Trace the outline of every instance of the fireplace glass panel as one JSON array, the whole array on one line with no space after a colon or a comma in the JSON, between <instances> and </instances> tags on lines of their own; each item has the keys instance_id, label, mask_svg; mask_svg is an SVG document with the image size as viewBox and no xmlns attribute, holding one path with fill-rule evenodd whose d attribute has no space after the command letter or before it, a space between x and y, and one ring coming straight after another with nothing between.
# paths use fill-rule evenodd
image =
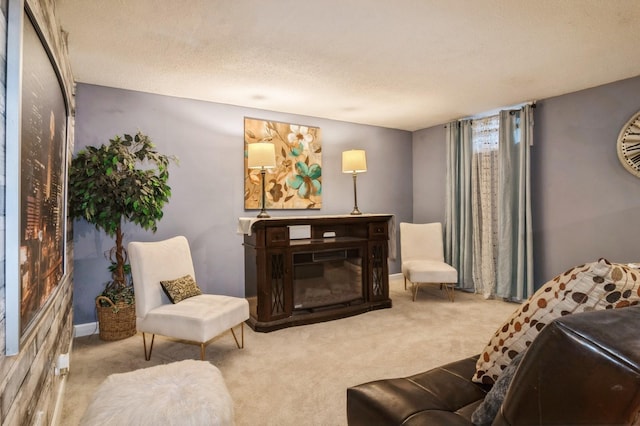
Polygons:
<instances>
[{"instance_id":1,"label":"fireplace glass panel","mask_svg":"<svg viewBox=\"0 0 640 426\"><path fill-rule=\"evenodd\" d=\"M293 253L293 280L294 310L302 310L318 308L339 304L346 304L358 300L363 300L362 269L362 254L359 248L331 250L316 252Z\"/></svg>"}]
</instances>

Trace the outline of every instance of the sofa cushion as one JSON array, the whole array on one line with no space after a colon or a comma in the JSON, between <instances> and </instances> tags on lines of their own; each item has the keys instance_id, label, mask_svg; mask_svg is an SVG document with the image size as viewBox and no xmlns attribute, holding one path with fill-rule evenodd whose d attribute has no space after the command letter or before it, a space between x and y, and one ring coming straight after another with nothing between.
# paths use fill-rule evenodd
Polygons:
<instances>
[{"instance_id":1,"label":"sofa cushion","mask_svg":"<svg viewBox=\"0 0 640 426\"><path fill-rule=\"evenodd\" d=\"M578 312L624 307L638 304L640 300L640 272L621 264L612 263L604 259L576 267L556 277L545 284L513 313L509 319L496 331L481 354L476 365L476 371L472 380L476 382L490 384L494 383L516 355L528 347L545 325L559 317Z\"/></svg>"},{"instance_id":2,"label":"sofa cushion","mask_svg":"<svg viewBox=\"0 0 640 426\"><path fill-rule=\"evenodd\" d=\"M194 296L201 295L202 293L199 287L191 275L185 275L185 276L172 280L164 280L160 282L161 286L165 293L172 303L178 303L183 300Z\"/></svg>"},{"instance_id":3,"label":"sofa cushion","mask_svg":"<svg viewBox=\"0 0 640 426\"><path fill-rule=\"evenodd\" d=\"M473 383L470 379L475 367L477 356L457 361L413 376L375 381L347 388L347 417L349 426L442 424L451 425L461 424L470 425L470 417L479 403L485 396L490 387L485 385Z\"/></svg>"}]
</instances>

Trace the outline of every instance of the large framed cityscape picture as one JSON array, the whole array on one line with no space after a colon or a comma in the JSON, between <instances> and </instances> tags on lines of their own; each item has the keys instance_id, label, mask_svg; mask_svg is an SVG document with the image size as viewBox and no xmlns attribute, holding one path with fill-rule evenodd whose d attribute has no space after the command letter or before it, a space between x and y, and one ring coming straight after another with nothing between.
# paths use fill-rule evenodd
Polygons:
<instances>
[{"instance_id":1,"label":"large framed cityscape picture","mask_svg":"<svg viewBox=\"0 0 640 426\"><path fill-rule=\"evenodd\" d=\"M13 100L8 91L16 92L19 114L15 127L20 131L14 136L9 109L13 105L7 107L7 138L17 136L18 147L17 178L19 182L17 219L14 212L7 212L7 221L16 222L19 233L16 237L18 245L17 265L6 265L13 268L7 275L7 353L15 352L22 336L27 332L49 300L65 275L66 219L66 186L68 142L67 129L69 106L58 68L48 45L26 4L22 9L21 29L22 61L17 88L12 85L8 74L7 101ZM10 8L9 13L10 30L18 31ZM19 311L12 311L15 307L9 295L19 299ZM11 47L7 48L8 71L12 65ZM7 154L7 165L13 160ZM10 332L17 332L18 336L9 336ZM7 253L7 259L11 259L14 254ZM12 245L7 244L8 252Z\"/></svg>"}]
</instances>

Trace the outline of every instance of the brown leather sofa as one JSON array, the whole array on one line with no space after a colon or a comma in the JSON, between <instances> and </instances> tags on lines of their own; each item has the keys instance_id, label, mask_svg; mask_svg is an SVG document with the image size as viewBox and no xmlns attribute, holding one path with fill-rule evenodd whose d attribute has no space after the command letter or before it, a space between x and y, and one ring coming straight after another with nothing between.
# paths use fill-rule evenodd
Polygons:
<instances>
[{"instance_id":1,"label":"brown leather sofa","mask_svg":"<svg viewBox=\"0 0 640 426\"><path fill-rule=\"evenodd\" d=\"M573 425L577 424L604 425L640 424L640 305L624 308L578 313L559 318L547 325L528 348L514 373L496 417L490 425ZM347 390L347 410L348 424L352 426L391 425L472 425L472 414L485 398L491 386L471 382L477 357L472 357L408 377L379 380L352 387Z\"/></svg>"}]
</instances>

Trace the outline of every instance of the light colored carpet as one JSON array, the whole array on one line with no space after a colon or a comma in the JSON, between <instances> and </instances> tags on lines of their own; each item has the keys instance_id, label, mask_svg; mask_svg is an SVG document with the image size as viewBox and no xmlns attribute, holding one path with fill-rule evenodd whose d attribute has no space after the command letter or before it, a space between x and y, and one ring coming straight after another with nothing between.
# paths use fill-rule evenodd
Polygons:
<instances>
[{"instance_id":1,"label":"light colored carpet","mask_svg":"<svg viewBox=\"0 0 640 426\"><path fill-rule=\"evenodd\" d=\"M390 278L390 291L393 307L329 322L289 328L268 333L256 333L245 325L245 349L237 349L230 333L223 334L207 347L207 359L221 370L234 403L236 425L346 425L346 389L350 386L377 379L411 375L449 362L480 353L494 332L517 308L516 304L495 300L485 300L479 295L457 292L454 304L448 301L444 292L436 286L422 286L416 302L411 302L411 291L405 290L401 275ZM141 333L118 342L103 342L95 335L75 339L72 354L62 416L62 425L77 425L92 397L94 391L108 375L186 359L199 359L199 347L156 336L151 362L144 361Z\"/></svg>"}]
</instances>

